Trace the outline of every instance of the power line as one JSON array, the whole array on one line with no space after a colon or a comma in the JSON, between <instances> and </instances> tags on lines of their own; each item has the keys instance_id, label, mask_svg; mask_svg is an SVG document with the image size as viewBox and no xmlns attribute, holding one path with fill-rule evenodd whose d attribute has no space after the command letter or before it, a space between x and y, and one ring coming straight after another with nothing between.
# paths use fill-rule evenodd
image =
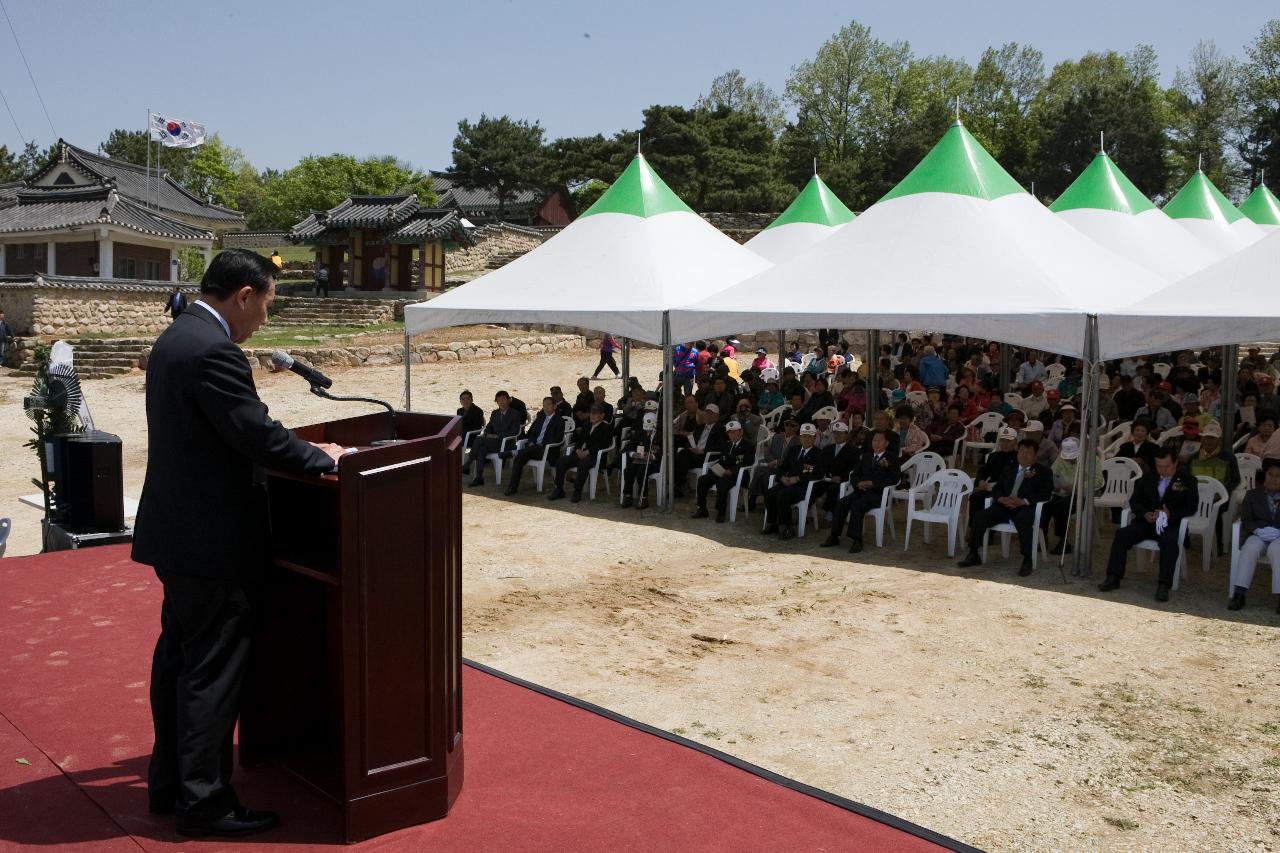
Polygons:
<instances>
[{"instance_id":1,"label":"power line","mask_svg":"<svg viewBox=\"0 0 1280 853\"><path fill-rule=\"evenodd\" d=\"M4 14L19 54L23 61L36 94L52 133L56 139L58 135L53 124L44 101L34 77L13 25L3 1L0 0L0 10Z\"/></svg>"},{"instance_id":2,"label":"power line","mask_svg":"<svg viewBox=\"0 0 1280 853\"><path fill-rule=\"evenodd\" d=\"M26 145L26 139L19 126L6 97L4 95L3 90L0 90L0 101L3 101L6 110L24 146Z\"/></svg>"}]
</instances>

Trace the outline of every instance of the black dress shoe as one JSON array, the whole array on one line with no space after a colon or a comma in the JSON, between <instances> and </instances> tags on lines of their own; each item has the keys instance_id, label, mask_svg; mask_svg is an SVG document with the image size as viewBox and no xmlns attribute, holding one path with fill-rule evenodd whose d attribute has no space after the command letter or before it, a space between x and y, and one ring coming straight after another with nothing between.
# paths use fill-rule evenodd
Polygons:
<instances>
[{"instance_id":1,"label":"black dress shoe","mask_svg":"<svg viewBox=\"0 0 1280 853\"><path fill-rule=\"evenodd\" d=\"M1071 554L1073 551L1071 544L1065 541L1061 541L1052 549L1051 553L1054 555L1058 555Z\"/></svg>"},{"instance_id":2,"label":"black dress shoe","mask_svg":"<svg viewBox=\"0 0 1280 853\"><path fill-rule=\"evenodd\" d=\"M840 537L834 534L832 534L820 543L820 547L833 547L840 544Z\"/></svg>"},{"instance_id":3,"label":"black dress shoe","mask_svg":"<svg viewBox=\"0 0 1280 853\"><path fill-rule=\"evenodd\" d=\"M1227 607L1228 610L1234 611L1238 611L1244 608L1246 604L1246 597L1244 592L1235 592L1231 597Z\"/></svg>"},{"instance_id":4,"label":"black dress shoe","mask_svg":"<svg viewBox=\"0 0 1280 853\"><path fill-rule=\"evenodd\" d=\"M1155 600L1159 602L1167 602L1169 598L1170 587L1165 584L1158 584L1156 593L1155 594Z\"/></svg>"},{"instance_id":5,"label":"black dress shoe","mask_svg":"<svg viewBox=\"0 0 1280 853\"><path fill-rule=\"evenodd\" d=\"M696 507L692 513L690 518L697 519L705 518L709 517L709 513L705 507Z\"/></svg>"},{"instance_id":6,"label":"black dress shoe","mask_svg":"<svg viewBox=\"0 0 1280 853\"><path fill-rule=\"evenodd\" d=\"M773 535L778 533L778 526L771 524L764 527L761 531L762 535Z\"/></svg>"},{"instance_id":7,"label":"black dress shoe","mask_svg":"<svg viewBox=\"0 0 1280 853\"><path fill-rule=\"evenodd\" d=\"M471 479L467 485L471 487L483 486L485 483L483 479Z\"/></svg>"},{"instance_id":8,"label":"black dress shoe","mask_svg":"<svg viewBox=\"0 0 1280 853\"><path fill-rule=\"evenodd\" d=\"M1030 557L1023 557L1020 568L1017 574L1021 577L1029 576L1032 573L1033 569L1032 561Z\"/></svg>"},{"instance_id":9,"label":"black dress shoe","mask_svg":"<svg viewBox=\"0 0 1280 853\"><path fill-rule=\"evenodd\" d=\"M516 489L512 487L508 487L504 489L503 494L506 496L512 496L516 494Z\"/></svg>"},{"instance_id":10,"label":"black dress shoe","mask_svg":"<svg viewBox=\"0 0 1280 853\"><path fill-rule=\"evenodd\" d=\"M779 539L784 541L789 540L794 537L794 530L789 526L783 526L779 528L778 536L779 534Z\"/></svg>"},{"instance_id":11,"label":"black dress shoe","mask_svg":"<svg viewBox=\"0 0 1280 853\"><path fill-rule=\"evenodd\" d=\"M1098 589L1103 592L1108 592L1117 589L1120 585L1119 579L1111 576L1108 576L1103 582L1099 584Z\"/></svg>"},{"instance_id":12,"label":"black dress shoe","mask_svg":"<svg viewBox=\"0 0 1280 853\"><path fill-rule=\"evenodd\" d=\"M582 497L581 492L575 491L570 498L570 503L577 503L581 501Z\"/></svg>"},{"instance_id":13,"label":"black dress shoe","mask_svg":"<svg viewBox=\"0 0 1280 853\"><path fill-rule=\"evenodd\" d=\"M982 563L980 555L975 551L971 551L961 560L956 564L961 568L966 568L981 565Z\"/></svg>"},{"instance_id":14,"label":"black dress shoe","mask_svg":"<svg viewBox=\"0 0 1280 853\"><path fill-rule=\"evenodd\" d=\"M205 837L209 836L228 837L237 837L250 835L270 830L279 824L279 816L273 812L252 810L241 806L212 822L204 824L188 824L179 822L176 829L179 835L187 837Z\"/></svg>"},{"instance_id":15,"label":"black dress shoe","mask_svg":"<svg viewBox=\"0 0 1280 853\"><path fill-rule=\"evenodd\" d=\"M850 554L860 553L863 549L863 544L861 539L854 539L851 544L849 551Z\"/></svg>"},{"instance_id":16,"label":"black dress shoe","mask_svg":"<svg viewBox=\"0 0 1280 853\"><path fill-rule=\"evenodd\" d=\"M548 500L551 501L562 499L566 496L565 492L561 489L556 489L548 496Z\"/></svg>"},{"instance_id":17,"label":"black dress shoe","mask_svg":"<svg viewBox=\"0 0 1280 853\"><path fill-rule=\"evenodd\" d=\"M625 508L631 508L634 503L634 498L630 495L628 495L623 498L622 507Z\"/></svg>"},{"instance_id":18,"label":"black dress shoe","mask_svg":"<svg viewBox=\"0 0 1280 853\"><path fill-rule=\"evenodd\" d=\"M647 498L642 498L637 505L638 510L644 510L649 508L650 504Z\"/></svg>"},{"instance_id":19,"label":"black dress shoe","mask_svg":"<svg viewBox=\"0 0 1280 853\"><path fill-rule=\"evenodd\" d=\"M724 523L727 519L727 515L726 511L722 510L718 510L716 514L715 519L716 523Z\"/></svg>"}]
</instances>

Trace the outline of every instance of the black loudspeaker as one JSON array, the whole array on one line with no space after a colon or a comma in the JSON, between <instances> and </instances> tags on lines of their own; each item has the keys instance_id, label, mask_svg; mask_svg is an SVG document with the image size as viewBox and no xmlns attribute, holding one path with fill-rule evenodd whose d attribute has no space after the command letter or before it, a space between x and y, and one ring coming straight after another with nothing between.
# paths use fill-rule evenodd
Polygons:
<instances>
[{"instance_id":1,"label":"black loudspeaker","mask_svg":"<svg viewBox=\"0 0 1280 853\"><path fill-rule=\"evenodd\" d=\"M65 436L61 450L61 470L57 471L58 505L63 522L72 532L115 532L124 529L123 477L122 472L122 442L118 436L100 431L91 431L85 433Z\"/></svg>"}]
</instances>

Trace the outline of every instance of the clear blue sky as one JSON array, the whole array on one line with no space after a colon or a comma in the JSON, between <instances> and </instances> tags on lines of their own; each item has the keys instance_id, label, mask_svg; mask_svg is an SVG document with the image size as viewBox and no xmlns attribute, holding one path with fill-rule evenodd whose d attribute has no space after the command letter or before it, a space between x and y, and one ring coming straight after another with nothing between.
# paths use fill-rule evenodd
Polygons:
<instances>
[{"instance_id":1,"label":"clear blue sky","mask_svg":"<svg viewBox=\"0 0 1280 853\"><path fill-rule=\"evenodd\" d=\"M947 54L975 61L985 47L1015 40L1042 49L1048 66L1091 50L1126 49L1147 42L1157 49L1167 84L1198 39L1213 39L1224 52L1240 56L1268 18L1280 16L1275 0L1128 2L1081 4L1022 2L955 3L932 0L868 4L806 0L617 3L507 0L364 0L360 2L134 0L4 0L59 136L85 147L95 147L114 127L143 128L146 108L201 122L243 151L257 167L286 168L308 153L395 154L422 168L446 168L457 121L483 112L539 119L550 138L639 127L642 108L655 103L691 104L717 74L733 67L781 92L792 65L811 57L823 41L854 17L885 41L907 40L918 54ZM0 85L25 136L45 145L54 139L6 26L0 19ZM7 114L0 112L0 143L19 148L19 136Z\"/></svg>"}]
</instances>

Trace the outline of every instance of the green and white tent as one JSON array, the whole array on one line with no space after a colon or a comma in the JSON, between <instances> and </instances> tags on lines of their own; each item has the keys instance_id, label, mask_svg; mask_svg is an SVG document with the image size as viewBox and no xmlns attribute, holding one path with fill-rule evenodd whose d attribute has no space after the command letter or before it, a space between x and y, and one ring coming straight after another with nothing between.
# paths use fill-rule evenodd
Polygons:
<instances>
[{"instance_id":1,"label":"green and white tent","mask_svg":"<svg viewBox=\"0 0 1280 853\"><path fill-rule=\"evenodd\" d=\"M775 264L788 260L830 236L856 217L826 185L816 173L788 208L765 229L746 242L745 246Z\"/></svg>"},{"instance_id":2,"label":"green and white tent","mask_svg":"<svg viewBox=\"0 0 1280 853\"><path fill-rule=\"evenodd\" d=\"M832 236L789 261L671 313L673 335L678 339L773 328L840 328L925 329L977 336L1075 355L1082 353L1087 313L1110 305L1130 303L1164 284L1158 276L1104 249L1051 213L1021 188L958 121L913 171L886 196Z\"/></svg>"},{"instance_id":3,"label":"green and white tent","mask_svg":"<svg viewBox=\"0 0 1280 853\"><path fill-rule=\"evenodd\" d=\"M560 324L602 330L654 344L662 343L663 313L672 307L706 297L770 266L768 261L729 238L692 211L653 170L639 154L618 179L585 213L542 245L502 267L428 301L406 307L406 326L410 334L430 329L471 323L508 322Z\"/></svg>"},{"instance_id":4,"label":"green and white tent","mask_svg":"<svg viewBox=\"0 0 1280 853\"><path fill-rule=\"evenodd\" d=\"M1270 233L1280 229L1280 200L1261 182L1239 207L1240 212L1260 227L1265 232Z\"/></svg>"},{"instance_id":5,"label":"green and white tent","mask_svg":"<svg viewBox=\"0 0 1280 853\"><path fill-rule=\"evenodd\" d=\"M1202 171L1198 170L1166 205L1164 211L1186 229L1195 235L1221 258L1240 250L1261 238L1264 232L1235 207L1229 201L1209 180Z\"/></svg>"},{"instance_id":6,"label":"green and white tent","mask_svg":"<svg viewBox=\"0 0 1280 853\"><path fill-rule=\"evenodd\" d=\"M1105 152L1100 152L1089 165L1050 207L1051 211L1080 231L1106 248L1154 272L1167 281L1174 281L1214 262L1218 257L1196 237L1190 234L1151 202L1123 173Z\"/></svg>"}]
</instances>

